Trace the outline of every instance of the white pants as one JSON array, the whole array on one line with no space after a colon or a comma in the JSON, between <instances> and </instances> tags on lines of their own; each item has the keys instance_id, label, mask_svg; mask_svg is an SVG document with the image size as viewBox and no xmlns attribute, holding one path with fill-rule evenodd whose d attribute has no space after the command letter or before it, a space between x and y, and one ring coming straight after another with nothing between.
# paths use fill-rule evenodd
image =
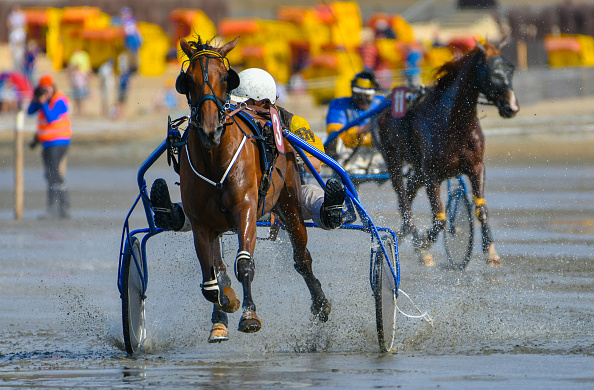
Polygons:
<instances>
[{"instance_id":1,"label":"white pants","mask_svg":"<svg viewBox=\"0 0 594 390\"><path fill-rule=\"evenodd\" d=\"M301 212L304 220L312 219L314 223L320 227L322 227L320 216L320 210L323 204L324 200L324 190L317 184L303 184L302 187L302 208Z\"/></svg>"}]
</instances>

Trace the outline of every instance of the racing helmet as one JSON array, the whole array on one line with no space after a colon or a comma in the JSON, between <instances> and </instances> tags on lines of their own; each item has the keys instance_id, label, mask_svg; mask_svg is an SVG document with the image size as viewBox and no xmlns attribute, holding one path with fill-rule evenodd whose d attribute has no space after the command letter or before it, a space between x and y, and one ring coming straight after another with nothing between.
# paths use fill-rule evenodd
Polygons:
<instances>
[{"instance_id":1,"label":"racing helmet","mask_svg":"<svg viewBox=\"0 0 594 390\"><path fill-rule=\"evenodd\" d=\"M365 110L371 104L375 96L377 87L379 89L379 85L375 77L374 73L368 70L364 70L364 71L357 73L351 81L352 98L356 106Z\"/></svg>"},{"instance_id":2,"label":"racing helmet","mask_svg":"<svg viewBox=\"0 0 594 390\"><path fill-rule=\"evenodd\" d=\"M364 70L364 71L357 73L354 77L351 82L351 87L353 92L356 93L375 94L375 90L379 88L379 85L375 77L374 73L368 70Z\"/></svg>"},{"instance_id":3,"label":"racing helmet","mask_svg":"<svg viewBox=\"0 0 594 390\"><path fill-rule=\"evenodd\" d=\"M275 104L277 96L276 83L273 77L265 70L257 68L250 68L242 71L238 74L240 81L239 86L231 91L230 92L230 99L239 103L251 99L258 101L268 99L273 104Z\"/></svg>"}]
</instances>

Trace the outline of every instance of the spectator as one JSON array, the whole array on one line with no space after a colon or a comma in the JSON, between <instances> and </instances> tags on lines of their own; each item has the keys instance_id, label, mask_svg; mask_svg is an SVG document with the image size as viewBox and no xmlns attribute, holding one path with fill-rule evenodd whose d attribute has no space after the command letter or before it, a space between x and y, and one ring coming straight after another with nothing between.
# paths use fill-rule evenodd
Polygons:
<instances>
[{"instance_id":1,"label":"spectator","mask_svg":"<svg viewBox=\"0 0 594 390\"><path fill-rule=\"evenodd\" d=\"M139 64L139 59L138 52L142 44L142 38L135 19L130 8L125 6L121 11L121 20L124 31L124 44L130 55L129 64L132 73L137 71Z\"/></svg>"},{"instance_id":2,"label":"spectator","mask_svg":"<svg viewBox=\"0 0 594 390\"><path fill-rule=\"evenodd\" d=\"M414 45L410 45L407 50L405 65L404 74L406 78L408 87L412 89L417 89L420 85L420 78L421 70L420 65L423 59L423 55L422 51L418 46Z\"/></svg>"},{"instance_id":3,"label":"spectator","mask_svg":"<svg viewBox=\"0 0 594 390\"><path fill-rule=\"evenodd\" d=\"M132 74L132 70L130 66L130 58L128 52L123 52L118 58L119 83L118 96L118 101L115 115L116 119L120 118L124 115L125 107L127 101L128 91L131 79Z\"/></svg>"},{"instance_id":4,"label":"spectator","mask_svg":"<svg viewBox=\"0 0 594 390\"><path fill-rule=\"evenodd\" d=\"M0 74L0 110L7 111L11 111L20 110L24 102L30 100L33 95L33 91L31 85L25 76L19 72L8 72Z\"/></svg>"},{"instance_id":5,"label":"spectator","mask_svg":"<svg viewBox=\"0 0 594 390\"><path fill-rule=\"evenodd\" d=\"M24 73L30 83L34 86L35 80L35 66L37 57L39 50L36 40L30 40L27 45L27 51L25 52L24 65Z\"/></svg>"},{"instance_id":6,"label":"spectator","mask_svg":"<svg viewBox=\"0 0 594 390\"><path fill-rule=\"evenodd\" d=\"M72 95L74 99L76 108L76 115L83 115L83 104L89 93L89 86L88 88L90 73L91 71L90 58L87 52L77 49L70 58L68 69L72 90Z\"/></svg>"},{"instance_id":7,"label":"spectator","mask_svg":"<svg viewBox=\"0 0 594 390\"><path fill-rule=\"evenodd\" d=\"M102 64L98 71L99 81L99 86L101 94L101 114L105 116L109 115L110 106L111 100L110 98L112 94L114 83L114 62L113 58L109 58L104 64Z\"/></svg>"},{"instance_id":8,"label":"spectator","mask_svg":"<svg viewBox=\"0 0 594 390\"><path fill-rule=\"evenodd\" d=\"M372 30L368 28L364 28L361 32L361 44L357 49L361 57L363 64L364 68L374 72L378 66L380 61L379 54L378 50L375 44L374 34Z\"/></svg>"},{"instance_id":9,"label":"spectator","mask_svg":"<svg viewBox=\"0 0 594 390\"><path fill-rule=\"evenodd\" d=\"M13 70L20 72L24 71L25 48L26 42L26 16L19 4L14 4L8 17L7 24L9 36L9 41L13 62Z\"/></svg>"},{"instance_id":10,"label":"spectator","mask_svg":"<svg viewBox=\"0 0 594 390\"><path fill-rule=\"evenodd\" d=\"M375 38L378 39L396 39L396 35L394 31L387 20L384 19L380 19L376 22L375 27Z\"/></svg>"},{"instance_id":11,"label":"spectator","mask_svg":"<svg viewBox=\"0 0 594 390\"><path fill-rule=\"evenodd\" d=\"M45 75L40 78L38 86L35 90L33 99L28 108L28 115L38 112L38 120L37 131L30 145L33 149L38 143L42 143L43 149L42 154L48 187L47 196L47 213L40 217L44 219L68 218L70 205L68 194L65 183L66 163L66 156L72 134L69 116L69 104L66 95L62 92L57 90L51 75Z\"/></svg>"},{"instance_id":12,"label":"spectator","mask_svg":"<svg viewBox=\"0 0 594 390\"><path fill-rule=\"evenodd\" d=\"M175 82L173 78L167 78L164 83L163 88L155 95L154 100L154 107L155 111L160 111L173 109L177 107L178 103L178 95L179 95L175 89Z\"/></svg>"}]
</instances>

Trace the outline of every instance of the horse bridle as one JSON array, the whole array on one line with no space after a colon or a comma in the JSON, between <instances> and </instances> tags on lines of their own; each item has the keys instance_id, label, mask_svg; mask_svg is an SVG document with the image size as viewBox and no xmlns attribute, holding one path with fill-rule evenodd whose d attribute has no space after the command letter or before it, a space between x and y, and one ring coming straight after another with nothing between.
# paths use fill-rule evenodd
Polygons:
<instances>
[{"instance_id":1,"label":"horse bridle","mask_svg":"<svg viewBox=\"0 0 594 390\"><path fill-rule=\"evenodd\" d=\"M481 62L478 67L477 78L477 83L479 87L479 91L484 95L491 104L497 105L497 96L503 92L511 88L511 76L509 84L505 77L500 80L495 80L496 82L490 77L492 70L501 67L507 73L513 73L514 65L504 57L500 55L496 55L485 61L482 57Z\"/></svg>"},{"instance_id":2,"label":"horse bridle","mask_svg":"<svg viewBox=\"0 0 594 390\"><path fill-rule=\"evenodd\" d=\"M199 113L202 106L206 101L212 101L217 105L220 124L222 124L226 108L225 109L226 97L222 98L217 95L209 79L208 70L209 59L213 58L221 61L227 70L227 94L239 85L239 77L235 71L230 67L228 59L216 51L210 50L200 50L193 54L192 57L182 63L181 71L176 80L176 91L181 94L185 95L190 109L190 125L194 124L195 127L199 127L200 121ZM203 77L203 81L198 102L193 104L190 97L189 85L189 76L183 68L186 62L192 63L194 59L198 59ZM204 93L207 85L211 93ZM201 58L206 58L206 61L202 62Z\"/></svg>"}]
</instances>

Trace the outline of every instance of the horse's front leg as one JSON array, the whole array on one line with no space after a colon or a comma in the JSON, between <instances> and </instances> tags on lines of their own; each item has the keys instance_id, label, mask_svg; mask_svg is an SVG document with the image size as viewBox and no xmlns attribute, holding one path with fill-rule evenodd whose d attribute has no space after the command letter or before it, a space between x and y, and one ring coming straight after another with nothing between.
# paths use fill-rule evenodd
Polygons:
<instances>
[{"instance_id":1,"label":"horse's front leg","mask_svg":"<svg viewBox=\"0 0 594 390\"><path fill-rule=\"evenodd\" d=\"M469 176L471 182L473 193L473 200L475 207L475 215L481 224L482 242L482 249L484 253L487 253L487 264L491 266L498 267L502 265L501 260L495 249L494 241L490 227L488 224L488 211L484 195L485 169L484 163L479 163L473 167L472 172Z\"/></svg>"},{"instance_id":2,"label":"horse's front leg","mask_svg":"<svg viewBox=\"0 0 594 390\"><path fill-rule=\"evenodd\" d=\"M261 322L256 313L256 306L253 300L251 286L255 272L255 264L253 258L257 236L256 200L249 200L237 206L235 210L233 217L235 221L235 226L238 226L237 232L239 243L239 247L235 262L235 271L237 279L242 283L243 291L243 301L242 305L243 313L239 323L238 330L245 333L253 333L261 330Z\"/></svg>"},{"instance_id":3,"label":"horse's front leg","mask_svg":"<svg viewBox=\"0 0 594 390\"><path fill-rule=\"evenodd\" d=\"M211 319L212 327L210 335L208 339L208 343L216 343L228 340L228 316L217 304L213 304L213 310ZM226 288L231 289L231 280L226 272L226 268L222 260L220 237L218 237L213 245L214 255L214 266L219 286L224 291ZM236 298L235 301L238 308L240 302Z\"/></svg>"},{"instance_id":4,"label":"horse's front leg","mask_svg":"<svg viewBox=\"0 0 594 390\"><path fill-rule=\"evenodd\" d=\"M310 292L312 300L311 310L314 316L318 317L320 321L326 322L331 310L331 306L322 289L320 281L315 277L312 267L312 258L306 246L308 240L307 231L302 217L300 213L299 201L299 197L294 188L289 188L285 187L282 191L276 207L280 214L286 229L290 237L293 249L294 262L294 266L298 273L303 277Z\"/></svg>"},{"instance_id":5,"label":"horse's front leg","mask_svg":"<svg viewBox=\"0 0 594 390\"><path fill-rule=\"evenodd\" d=\"M206 299L214 304L217 308L227 313L232 313L238 310L239 306L239 301L235 293L230 286L230 281L223 269L222 272L215 258L221 254L218 248L219 242L217 237L212 237L208 230L202 227L196 222L192 222L195 248L201 267L203 279L201 286L202 293Z\"/></svg>"}]
</instances>

